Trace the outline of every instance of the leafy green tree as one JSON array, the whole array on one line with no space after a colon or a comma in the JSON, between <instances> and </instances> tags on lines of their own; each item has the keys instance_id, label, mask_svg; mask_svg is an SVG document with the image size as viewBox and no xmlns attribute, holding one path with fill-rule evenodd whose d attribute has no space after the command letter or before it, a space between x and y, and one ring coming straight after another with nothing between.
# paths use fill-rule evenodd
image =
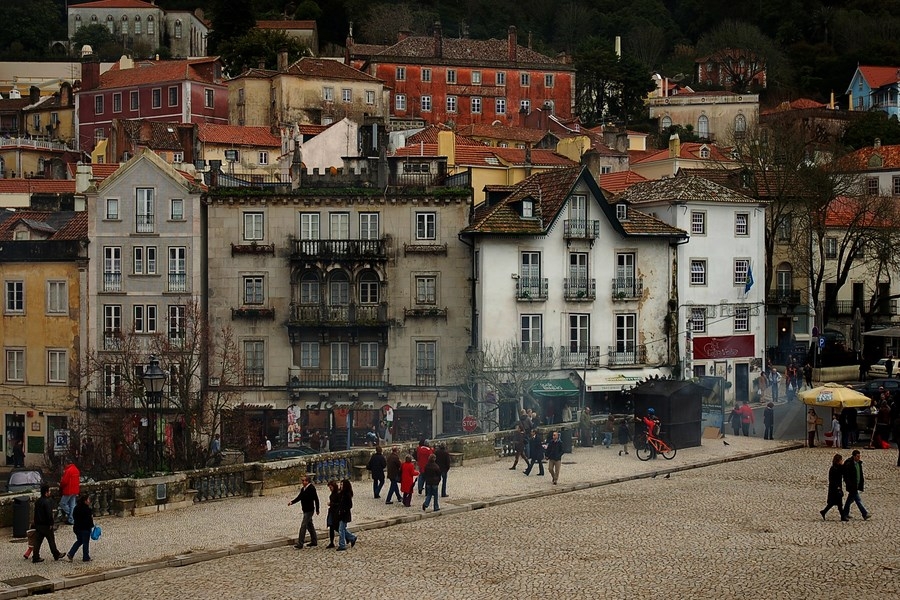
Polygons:
<instances>
[{"instance_id":1,"label":"leafy green tree","mask_svg":"<svg viewBox=\"0 0 900 600\"><path fill-rule=\"evenodd\" d=\"M226 41L220 44L218 53L221 57L227 72L232 76L236 76L246 69L257 67L261 64L266 68L274 70L277 66L277 53L283 49L287 50L289 61L297 60L307 52L307 47L300 41L287 35L284 31L252 29L246 34Z\"/></svg>"},{"instance_id":2,"label":"leafy green tree","mask_svg":"<svg viewBox=\"0 0 900 600\"><path fill-rule=\"evenodd\" d=\"M644 117L644 96L655 87L648 71L635 59L628 56L617 57L611 41L591 37L579 48L574 57L574 64L577 70L576 81L576 110L586 124L592 125L611 120L625 121L640 120Z\"/></svg>"},{"instance_id":3,"label":"leafy green tree","mask_svg":"<svg viewBox=\"0 0 900 600\"><path fill-rule=\"evenodd\" d=\"M896 116L889 117L883 111L872 111L865 113L862 117L855 120L845 130L842 140L843 144L854 150L873 145L875 138L880 139L883 145L895 145L900 144L900 122Z\"/></svg>"},{"instance_id":4,"label":"leafy green tree","mask_svg":"<svg viewBox=\"0 0 900 600\"><path fill-rule=\"evenodd\" d=\"M786 68L786 64L780 51L774 42L766 36L755 26L744 22L728 20L721 23L704 35L698 42L698 56L708 56L724 70L731 91L738 93L749 92L754 83L754 78L765 72L768 80L779 81L781 74Z\"/></svg>"},{"instance_id":5,"label":"leafy green tree","mask_svg":"<svg viewBox=\"0 0 900 600\"><path fill-rule=\"evenodd\" d=\"M73 35L71 39L71 45L73 54L80 55L81 48L85 45L90 45L93 50L94 54L102 60L117 60L123 52L123 46L108 29L105 25L97 23L84 26L78 29Z\"/></svg>"},{"instance_id":6,"label":"leafy green tree","mask_svg":"<svg viewBox=\"0 0 900 600\"><path fill-rule=\"evenodd\" d=\"M244 1L238 2L231 0L209 0L208 7L211 13L212 30L209 35L208 42L208 47L210 54L221 54L223 45L246 34L255 26L256 20L253 3Z\"/></svg>"}]
</instances>

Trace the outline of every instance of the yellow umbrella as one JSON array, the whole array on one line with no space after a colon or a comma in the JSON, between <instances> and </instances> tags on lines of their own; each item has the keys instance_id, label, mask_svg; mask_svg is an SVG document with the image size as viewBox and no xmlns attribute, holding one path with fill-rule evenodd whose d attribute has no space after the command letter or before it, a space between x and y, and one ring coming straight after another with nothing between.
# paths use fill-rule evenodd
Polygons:
<instances>
[{"instance_id":1,"label":"yellow umbrella","mask_svg":"<svg viewBox=\"0 0 900 600\"><path fill-rule=\"evenodd\" d=\"M858 408L870 406L870 399L863 394L845 386L835 383L827 383L821 386L801 392L798 395L803 402L808 405L814 406L833 407L831 408L842 407L842 408L851 407Z\"/></svg>"}]
</instances>

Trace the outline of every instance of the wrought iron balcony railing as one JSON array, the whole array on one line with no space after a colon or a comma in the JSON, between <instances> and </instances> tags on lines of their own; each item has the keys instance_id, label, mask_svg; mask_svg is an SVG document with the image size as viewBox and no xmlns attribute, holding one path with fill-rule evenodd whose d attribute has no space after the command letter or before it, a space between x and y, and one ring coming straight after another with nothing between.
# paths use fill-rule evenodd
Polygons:
<instances>
[{"instance_id":1,"label":"wrought iron balcony railing","mask_svg":"<svg viewBox=\"0 0 900 600\"><path fill-rule=\"evenodd\" d=\"M560 363L562 368L587 367L596 367L600 366L601 347L597 346L583 346L574 350L569 347L562 347L560 351Z\"/></svg>"},{"instance_id":2,"label":"wrought iron balcony railing","mask_svg":"<svg viewBox=\"0 0 900 600\"><path fill-rule=\"evenodd\" d=\"M564 296L567 301L591 301L596 299L596 279L592 278L588 279L584 278L564 278Z\"/></svg>"},{"instance_id":3,"label":"wrought iron balcony railing","mask_svg":"<svg viewBox=\"0 0 900 600\"><path fill-rule=\"evenodd\" d=\"M570 219L564 221L564 239L570 239L593 240L599 238L599 220Z\"/></svg>"},{"instance_id":4,"label":"wrought iron balcony railing","mask_svg":"<svg viewBox=\"0 0 900 600\"><path fill-rule=\"evenodd\" d=\"M630 300L640 298L643 294L643 277L620 277L612 279L612 300Z\"/></svg>"},{"instance_id":5,"label":"wrought iron balcony railing","mask_svg":"<svg viewBox=\"0 0 900 600\"><path fill-rule=\"evenodd\" d=\"M622 344L624 345L609 346L608 351L608 366L621 366L642 365L646 364L646 345Z\"/></svg>"},{"instance_id":6,"label":"wrought iron balcony railing","mask_svg":"<svg viewBox=\"0 0 900 600\"><path fill-rule=\"evenodd\" d=\"M537 277L522 277L516 281L516 299L522 301L542 301L547 299L548 293L548 279Z\"/></svg>"}]
</instances>

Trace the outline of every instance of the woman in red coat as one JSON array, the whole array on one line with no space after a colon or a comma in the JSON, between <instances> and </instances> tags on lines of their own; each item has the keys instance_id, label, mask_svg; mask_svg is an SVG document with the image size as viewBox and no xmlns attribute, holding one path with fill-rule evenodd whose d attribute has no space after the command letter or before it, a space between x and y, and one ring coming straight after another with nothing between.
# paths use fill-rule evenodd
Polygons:
<instances>
[{"instance_id":1,"label":"woman in red coat","mask_svg":"<svg viewBox=\"0 0 900 600\"><path fill-rule=\"evenodd\" d=\"M400 486L404 506L409 507L411 504L411 500L414 488L416 476L420 475L416 469L416 465L412 461L411 455L406 455L404 463L401 465Z\"/></svg>"}]
</instances>

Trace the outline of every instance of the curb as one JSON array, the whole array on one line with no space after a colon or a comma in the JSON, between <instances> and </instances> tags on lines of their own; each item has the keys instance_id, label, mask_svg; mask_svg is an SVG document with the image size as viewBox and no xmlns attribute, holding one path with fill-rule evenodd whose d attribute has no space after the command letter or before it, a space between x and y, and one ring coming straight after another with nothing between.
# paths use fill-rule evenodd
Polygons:
<instances>
[{"instance_id":1,"label":"curb","mask_svg":"<svg viewBox=\"0 0 900 600\"><path fill-rule=\"evenodd\" d=\"M660 469L650 472L593 482L580 482L555 486L548 489L487 500L480 500L445 508L437 512L415 512L400 516L366 522L354 527L355 531L369 531L423 520L443 517L518 502L537 499L542 497L602 487L723 464L756 458L804 448L804 444L798 442L768 450L749 452L729 457L712 459L694 464ZM291 546L295 543L294 538L283 537L260 542L236 545L230 548L197 552L166 557L97 573L52 579L15 587L0 591L0 600L9 600L74 588L102 581L106 581L165 568L175 568L218 559L282 547Z\"/></svg>"}]
</instances>

